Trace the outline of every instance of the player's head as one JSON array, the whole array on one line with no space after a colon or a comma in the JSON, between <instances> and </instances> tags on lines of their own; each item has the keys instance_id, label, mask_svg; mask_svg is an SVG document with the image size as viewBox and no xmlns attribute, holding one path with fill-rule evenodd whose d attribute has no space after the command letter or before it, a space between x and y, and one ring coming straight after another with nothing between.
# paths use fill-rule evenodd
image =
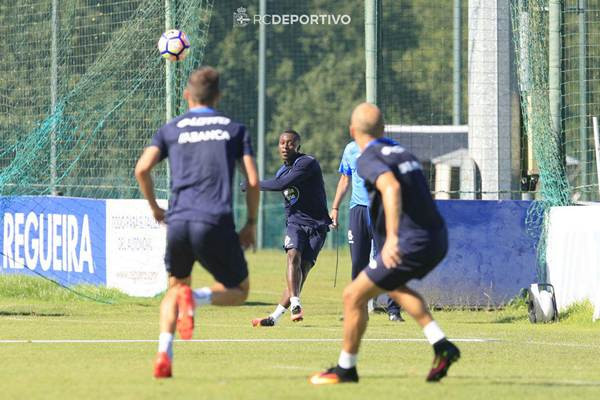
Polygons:
<instances>
[{"instance_id":1,"label":"player's head","mask_svg":"<svg viewBox=\"0 0 600 400\"><path fill-rule=\"evenodd\" d=\"M219 99L220 95L219 84L219 72L212 67L206 66L192 72L189 77L187 85L184 91L184 97L187 101L190 108L195 106L202 105L214 107Z\"/></svg>"},{"instance_id":2,"label":"player's head","mask_svg":"<svg viewBox=\"0 0 600 400\"><path fill-rule=\"evenodd\" d=\"M301 141L299 133L291 129L287 129L280 134L278 147L280 155L283 161L287 162L295 159L298 153L301 146Z\"/></svg>"},{"instance_id":3,"label":"player's head","mask_svg":"<svg viewBox=\"0 0 600 400\"><path fill-rule=\"evenodd\" d=\"M354 109L351 117L350 132L351 136L356 140L363 138L377 138L383 136L384 130L384 123L382 114L379 108L373 104L364 102L360 104Z\"/></svg>"}]
</instances>

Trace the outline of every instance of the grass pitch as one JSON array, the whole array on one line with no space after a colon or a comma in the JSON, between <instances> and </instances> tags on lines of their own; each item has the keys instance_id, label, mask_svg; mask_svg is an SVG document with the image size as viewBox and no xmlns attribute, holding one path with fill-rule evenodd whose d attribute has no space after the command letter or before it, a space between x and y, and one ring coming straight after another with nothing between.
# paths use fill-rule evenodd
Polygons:
<instances>
[{"instance_id":1,"label":"grass pitch","mask_svg":"<svg viewBox=\"0 0 600 400\"><path fill-rule=\"evenodd\" d=\"M30 281L11 277L0 277L0 321L1 399L14 399L333 399L438 398L461 399L597 399L600 392L600 357L599 325L591 322L591 308L585 305L566 313L560 324L535 325L529 324L524 307L512 307L499 311L438 311L433 314L450 338L489 340L478 342L458 342L463 356L440 384L427 384L424 380L432 359L432 351L415 322L392 323L383 315L372 315L359 358L360 384L313 387L307 383L308 375L336 363L341 343L341 291L349 279L349 260L345 250L340 252L340 268L337 288L332 287L336 253L325 250L310 276L303 294L306 320L294 325L287 314L275 328L251 328L250 319L271 313L284 285L284 254L277 250L248 255L251 272L251 294L246 306L235 308L206 307L199 310L194 338L208 341L175 343L174 379L157 381L152 378L152 363L156 352L158 331L158 299L129 298L110 291L101 294L116 301L112 306L84 300L44 282L34 285ZM212 280L198 268L194 274L195 286L205 285ZM62 339L67 342L36 342ZM153 341L118 342L133 339ZM72 343L73 338L89 342ZM90 342L94 340L115 340L111 342Z\"/></svg>"}]
</instances>

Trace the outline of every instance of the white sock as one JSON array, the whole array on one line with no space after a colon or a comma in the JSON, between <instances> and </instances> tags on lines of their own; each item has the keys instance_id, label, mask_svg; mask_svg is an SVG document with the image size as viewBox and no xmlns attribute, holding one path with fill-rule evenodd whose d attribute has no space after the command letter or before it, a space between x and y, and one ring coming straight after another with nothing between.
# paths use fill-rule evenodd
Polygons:
<instances>
[{"instance_id":1,"label":"white sock","mask_svg":"<svg viewBox=\"0 0 600 400\"><path fill-rule=\"evenodd\" d=\"M211 304L212 296L212 290L208 287L205 287L193 290L193 294L196 305L199 306L204 305Z\"/></svg>"},{"instance_id":2,"label":"white sock","mask_svg":"<svg viewBox=\"0 0 600 400\"><path fill-rule=\"evenodd\" d=\"M284 314L287 309L283 306L279 304L278 304L274 312L270 314L270 316L276 323L280 317Z\"/></svg>"},{"instance_id":3,"label":"white sock","mask_svg":"<svg viewBox=\"0 0 600 400\"><path fill-rule=\"evenodd\" d=\"M158 352L166 352L170 359L173 360L173 334L166 332L162 332L164 333L160 333L159 338Z\"/></svg>"},{"instance_id":4,"label":"white sock","mask_svg":"<svg viewBox=\"0 0 600 400\"><path fill-rule=\"evenodd\" d=\"M301 306L300 303L300 298L298 297L290 297L290 307L293 308L296 306Z\"/></svg>"},{"instance_id":5,"label":"white sock","mask_svg":"<svg viewBox=\"0 0 600 400\"><path fill-rule=\"evenodd\" d=\"M357 356L357 354L354 354L348 353L342 350L339 357L338 361L338 365L342 368L347 369L349 369L356 366Z\"/></svg>"},{"instance_id":6,"label":"white sock","mask_svg":"<svg viewBox=\"0 0 600 400\"><path fill-rule=\"evenodd\" d=\"M436 322L437 321L432 321L424 327L423 331L425 336L431 345L432 345L440 340L445 338L445 335L441 329Z\"/></svg>"}]
</instances>

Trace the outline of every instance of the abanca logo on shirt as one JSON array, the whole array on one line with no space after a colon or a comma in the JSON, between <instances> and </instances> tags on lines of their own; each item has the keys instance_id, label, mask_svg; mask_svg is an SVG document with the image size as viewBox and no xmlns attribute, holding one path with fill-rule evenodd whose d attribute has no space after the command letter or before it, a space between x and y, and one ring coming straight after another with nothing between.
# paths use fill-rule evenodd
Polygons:
<instances>
[{"instance_id":1,"label":"abanca logo on shirt","mask_svg":"<svg viewBox=\"0 0 600 400\"><path fill-rule=\"evenodd\" d=\"M214 141L230 140L229 132L219 129L215 129L213 130L203 131L199 131L183 132L179 134L178 140L178 144L193 143L204 141Z\"/></svg>"},{"instance_id":2,"label":"abanca logo on shirt","mask_svg":"<svg viewBox=\"0 0 600 400\"><path fill-rule=\"evenodd\" d=\"M183 132L179 134L178 141L179 144L202 142L203 141L215 141L230 140L230 136L229 132L219 129L213 129L211 130L207 130ZM184 118L177 123L177 128L194 127L198 127L212 125L229 125L231 121L229 118L221 116L212 116L208 117L198 117Z\"/></svg>"}]
</instances>

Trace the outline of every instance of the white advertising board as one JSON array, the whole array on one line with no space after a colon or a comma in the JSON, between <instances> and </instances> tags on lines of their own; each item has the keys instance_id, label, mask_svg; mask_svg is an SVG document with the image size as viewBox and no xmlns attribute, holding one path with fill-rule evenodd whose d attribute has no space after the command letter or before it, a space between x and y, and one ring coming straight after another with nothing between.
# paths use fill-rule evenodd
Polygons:
<instances>
[{"instance_id":1,"label":"white advertising board","mask_svg":"<svg viewBox=\"0 0 600 400\"><path fill-rule=\"evenodd\" d=\"M554 286L556 294L557 306L561 311L574 303L589 300L595 307L594 319L600 318L600 206L579 206L553 207L550 212L550 216L546 249L548 282Z\"/></svg>"},{"instance_id":2,"label":"white advertising board","mask_svg":"<svg viewBox=\"0 0 600 400\"><path fill-rule=\"evenodd\" d=\"M165 290L167 286L167 276L164 264L164 259L166 240L166 225L156 223L146 200L106 200L106 285L110 288L116 288L132 296L153 296ZM167 208L167 200L158 200L161 207Z\"/></svg>"}]
</instances>

